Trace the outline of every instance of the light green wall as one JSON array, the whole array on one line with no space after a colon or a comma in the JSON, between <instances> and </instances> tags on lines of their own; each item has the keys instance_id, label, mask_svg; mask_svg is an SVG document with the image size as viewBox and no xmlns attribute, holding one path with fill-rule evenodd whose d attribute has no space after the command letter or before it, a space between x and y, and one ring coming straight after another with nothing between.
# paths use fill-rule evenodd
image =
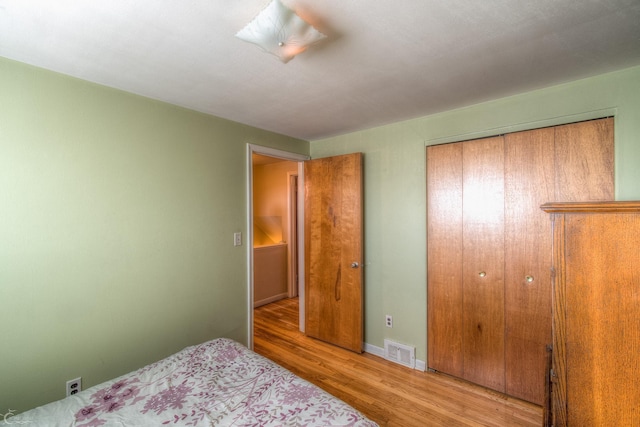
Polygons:
<instances>
[{"instance_id":1,"label":"light green wall","mask_svg":"<svg viewBox=\"0 0 640 427\"><path fill-rule=\"evenodd\" d=\"M615 158L616 198L620 200L640 199L640 66L616 72L446 112L336 137L311 142L311 156L315 158L360 151L364 153L365 195L365 332L365 342L382 348L384 338L416 346L418 360L426 360L426 213L425 146L613 115L615 119ZM394 326L391 330L384 326L384 314L394 315Z\"/></svg>"},{"instance_id":2,"label":"light green wall","mask_svg":"<svg viewBox=\"0 0 640 427\"><path fill-rule=\"evenodd\" d=\"M188 345L223 335L247 343L247 299L246 246L233 247L233 233L240 230L247 237L246 175L247 142L302 154L310 152L308 143L104 87L0 58L0 305L0 414L12 409L19 411L64 397L65 381L82 375L85 388L162 358Z\"/></svg>"}]
</instances>

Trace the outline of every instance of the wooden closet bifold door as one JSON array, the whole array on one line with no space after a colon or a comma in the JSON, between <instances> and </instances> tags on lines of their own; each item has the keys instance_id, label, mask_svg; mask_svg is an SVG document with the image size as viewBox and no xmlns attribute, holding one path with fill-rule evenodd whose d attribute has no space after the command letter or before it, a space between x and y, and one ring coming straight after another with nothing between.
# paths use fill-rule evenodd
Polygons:
<instances>
[{"instance_id":1,"label":"wooden closet bifold door","mask_svg":"<svg viewBox=\"0 0 640 427\"><path fill-rule=\"evenodd\" d=\"M428 309L428 367L500 391L504 391L504 144L504 138L500 136L464 143L427 147L427 189L431 203L428 204Z\"/></svg>"},{"instance_id":2,"label":"wooden closet bifold door","mask_svg":"<svg viewBox=\"0 0 640 427\"><path fill-rule=\"evenodd\" d=\"M463 378L492 389L504 392L505 381L504 296L504 137L500 136L478 140L463 144L463 282Z\"/></svg>"},{"instance_id":3,"label":"wooden closet bifold door","mask_svg":"<svg viewBox=\"0 0 640 427\"><path fill-rule=\"evenodd\" d=\"M507 134L505 145L505 312L505 363L506 393L541 405L545 390L545 372L547 364L546 346L551 343L551 277L549 265L549 253L551 245L551 224L547 215L539 209L540 205L554 198L554 128L545 128L537 130Z\"/></svg>"},{"instance_id":4,"label":"wooden closet bifold door","mask_svg":"<svg viewBox=\"0 0 640 427\"><path fill-rule=\"evenodd\" d=\"M427 148L427 188L429 199L435 201L427 205L428 222L427 227L428 238L427 256L429 261L427 270L428 294L428 367L458 377L463 377L462 330L463 326L462 249L462 144L445 144Z\"/></svg>"},{"instance_id":5,"label":"wooden closet bifold door","mask_svg":"<svg viewBox=\"0 0 640 427\"><path fill-rule=\"evenodd\" d=\"M555 153L555 183L556 187L554 201L560 202L609 201L614 199L614 118L606 118L554 127L556 144Z\"/></svg>"},{"instance_id":6,"label":"wooden closet bifold door","mask_svg":"<svg viewBox=\"0 0 640 427\"><path fill-rule=\"evenodd\" d=\"M546 347L551 344L551 222L538 206L552 201L612 200L614 196L613 173L613 118L597 120L507 134L500 136L427 147L427 367L479 384L540 405L544 404L547 352Z\"/></svg>"}]
</instances>

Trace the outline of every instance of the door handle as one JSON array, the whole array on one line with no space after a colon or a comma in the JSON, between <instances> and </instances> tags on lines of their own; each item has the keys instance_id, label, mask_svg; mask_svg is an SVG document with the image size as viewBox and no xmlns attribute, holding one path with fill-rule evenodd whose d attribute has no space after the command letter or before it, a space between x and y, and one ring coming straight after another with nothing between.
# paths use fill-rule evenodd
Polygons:
<instances>
[{"instance_id":1,"label":"door handle","mask_svg":"<svg viewBox=\"0 0 640 427\"><path fill-rule=\"evenodd\" d=\"M359 268L359 264L358 262L354 262L351 264L351 268L355 269Z\"/></svg>"}]
</instances>

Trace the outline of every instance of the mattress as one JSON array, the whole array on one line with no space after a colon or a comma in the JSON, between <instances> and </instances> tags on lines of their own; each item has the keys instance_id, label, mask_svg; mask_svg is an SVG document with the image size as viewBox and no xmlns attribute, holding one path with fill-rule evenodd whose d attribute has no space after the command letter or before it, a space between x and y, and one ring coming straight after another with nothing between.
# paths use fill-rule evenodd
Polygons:
<instances>
[{"instance_id":1,"label":"mattress","mask_svg":"<svg viewBox=\"0 0 640 427\"><path fill-rule=\"evenodd\" d=\"M221 338L187 348L167 358L59 401L48 404L6 419L6 425L79 426L320 426L377 426L350 406L314 385L232 340Z\"/></svg>"}]
</instances>

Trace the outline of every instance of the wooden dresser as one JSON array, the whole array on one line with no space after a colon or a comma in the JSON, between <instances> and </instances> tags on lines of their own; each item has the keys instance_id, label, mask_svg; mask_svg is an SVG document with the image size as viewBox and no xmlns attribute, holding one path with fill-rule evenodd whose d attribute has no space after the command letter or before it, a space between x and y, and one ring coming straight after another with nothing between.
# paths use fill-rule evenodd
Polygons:
<instances>
[{"instance_id":1,"label":"wooden dresser","mask_svg":"<svg viewBox=\"0 0 640 427\"><path fill-rule=\"evenodd\" d=\"M547 203L541 208L552 215L553 227L553 349L549 406L547 425L562 426L640 426L640 202L604 202L600 203Z\"/></svg>"}]
</instances>

